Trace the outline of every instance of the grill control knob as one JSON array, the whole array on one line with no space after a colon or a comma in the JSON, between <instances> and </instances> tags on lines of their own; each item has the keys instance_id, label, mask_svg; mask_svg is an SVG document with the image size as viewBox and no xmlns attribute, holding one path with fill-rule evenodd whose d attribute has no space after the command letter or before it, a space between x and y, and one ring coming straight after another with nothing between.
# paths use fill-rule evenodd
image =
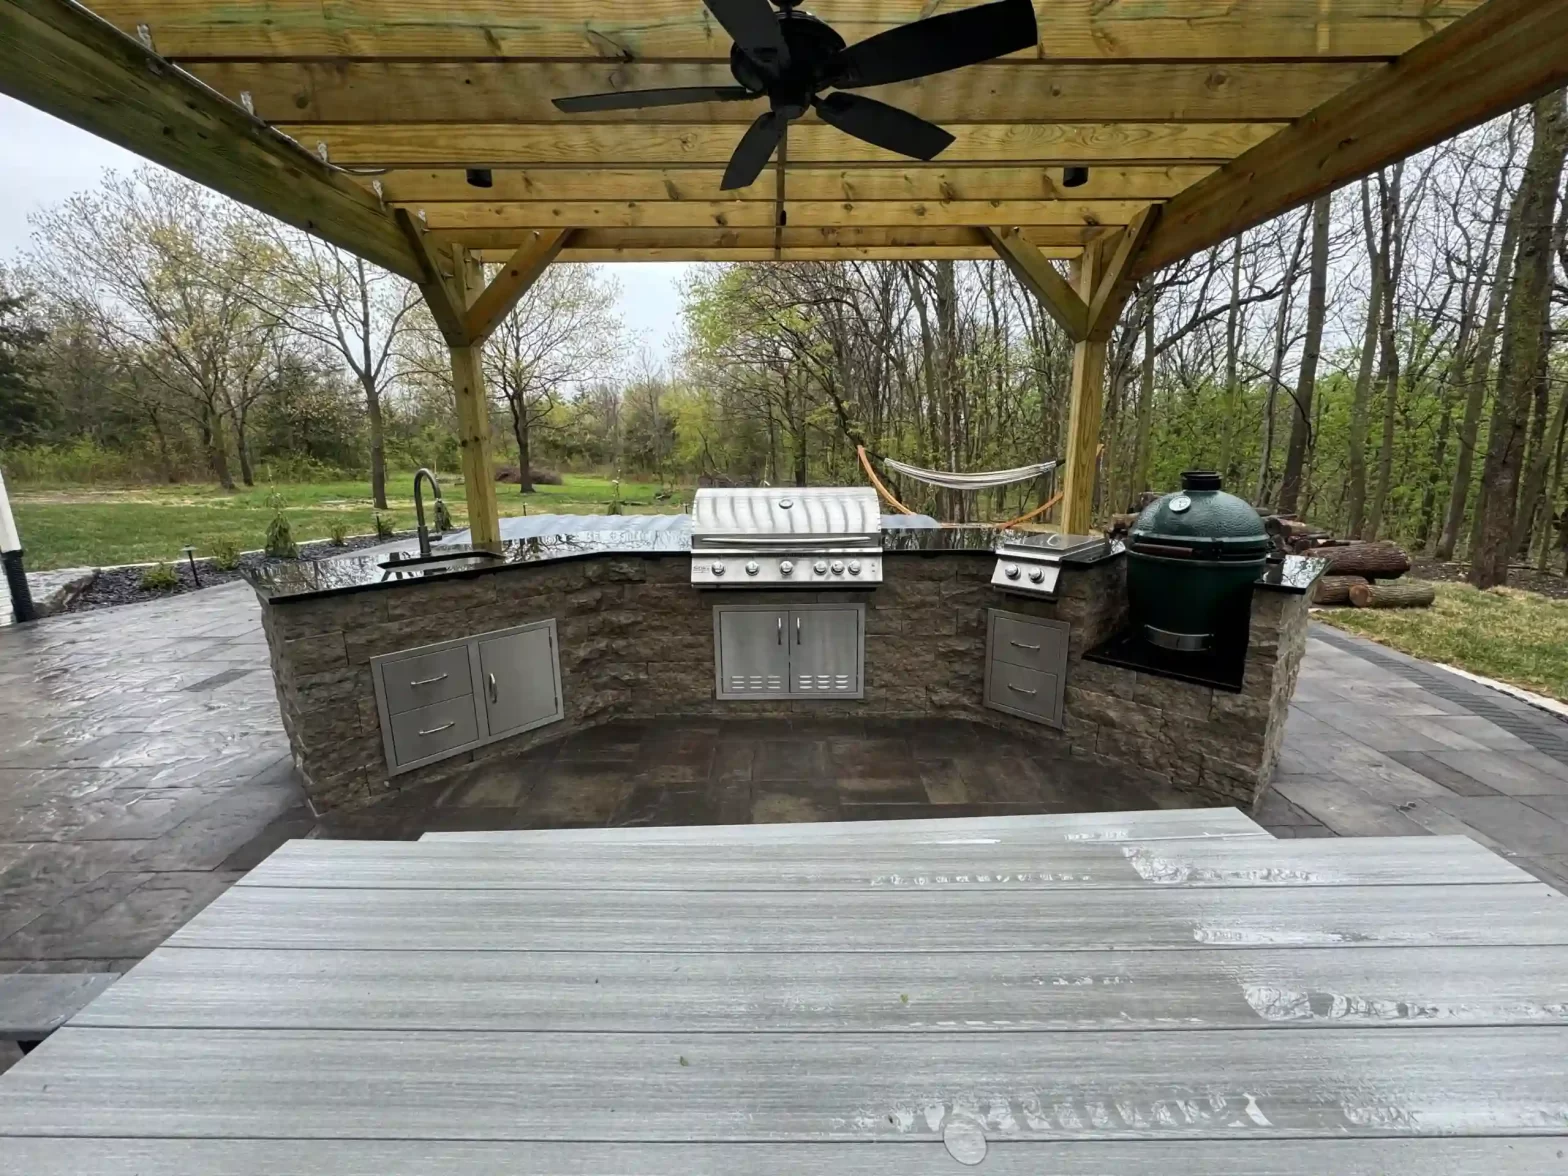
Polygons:
<instances>
[{"instance_id":1,"label":"grill control knob","mask_svg":"<svg viewBox=\"0 0 1568 1176\"><path fill-rule=\"evenodd\" d=\"M794 567L793 561L785 560L780 562L778 569L780 574L786 576L792 574Z\"/></svg>"},{"instance_id":2,"label":"grill control knob","mask_svg":"<svg viewBox=\"0 0 1568 1176\"><path fill-rule=\"evenodd\" d=\"M748 576L756 576L760 571L760 567L758 563L754 561L750 561L745 566L745 571Z\"/></svg>"},{"instance_id":3,"label":"grill control knob","mask_svg":"<svg viewBox=\"0 0 1568 1176\"><path fill-rule=\"evenodd\" d=\"M1004 573L1007 578L1015 580L1019 578L1021 571L1018 565L1014 564L1009 564L1004 566Z\"/></svg>"},{"instance_id":4,"label":"grill control knob","mask_svg":"<svg viewBox=\"0 0 1568 1176\"><path fill-rule=\"evenodd\" d=\"M722 576L725 572L725 565L721 562L715 561L711 566L711 571L714 576Z\"/></svg>"},{"instance_id":5,"label":"grill control knob","mask_svg":"<svg viewBox=\"0 0 1568 1176\"><path fill-rule=\"evenodd\" d=\"M848 565L848 570L851 575L859 575L862 570L862 566L859 560L851 560Z\"/></svg>"},{"instance_id":6,"label":"grill control knob","mask_svg":"<svg viewBox=\"0 0 1568 1176\"><path fill-rule=\"evenodd\" d=\"M814 563L813 568L814 573L818 575L825 575L828 571L828 566L826 562L819 560Z\"/></svg>"},{"instance_id":7,"label":"grill control knob","mask_svg":"<svg viewBox=\"0 0 1568 1176\"><path fill-rule=\"evenodd\" d=\"M1031 582L1038 584L1043 582L1044 576L1043 569L1037 568L1032 568L1029 573L1029 578Z\"/></svg>"},{"instance_id":8,"label":"grill control knob","mask_svg":"<svg viewBox=\"0 0 1568 1176\"><path fill-rule=\"evenodd\" d=\"M842 575L845 569L842 561L835 560L830 567L834 575Z\"/></svg>"}]
</instances>

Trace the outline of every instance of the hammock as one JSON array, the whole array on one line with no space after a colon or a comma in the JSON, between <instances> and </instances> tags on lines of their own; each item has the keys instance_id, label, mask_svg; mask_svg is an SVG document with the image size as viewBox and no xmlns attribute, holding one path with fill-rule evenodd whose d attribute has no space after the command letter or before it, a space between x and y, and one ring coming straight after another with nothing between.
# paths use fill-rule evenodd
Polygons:
<instances>
[{"instance_id":1,"label":"hammock","mask_svg":"<svg viewBox=\"0 0 1568 1176\"><path fill-rule=\"evenodd\" d=\"M953 490L966 491L984 490L1031 480L1057 468L1059 461L1052 461L1000 471L970 474L922 469L884 456L884 464L893 471L921 482Z\"/></svg>"}]
</instances>

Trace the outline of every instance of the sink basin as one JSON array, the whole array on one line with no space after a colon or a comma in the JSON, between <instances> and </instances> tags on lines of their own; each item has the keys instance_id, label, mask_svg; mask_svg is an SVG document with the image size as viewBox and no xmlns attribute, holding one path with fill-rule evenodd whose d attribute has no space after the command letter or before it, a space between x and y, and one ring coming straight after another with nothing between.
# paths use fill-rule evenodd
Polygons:
<instances>
[{"instance_id":1,"label":"sink basin","mask_svg":"<svg viewBox=\"0 0 1568 1176\"><path fill-rule=\"evenodd\" d=\"M420 556L382 561L379 566L390 573L410 576L426 576L493 566L504 558L500 554L486 551L464 551L441 555Z\"/></svg>"}]
</instances>

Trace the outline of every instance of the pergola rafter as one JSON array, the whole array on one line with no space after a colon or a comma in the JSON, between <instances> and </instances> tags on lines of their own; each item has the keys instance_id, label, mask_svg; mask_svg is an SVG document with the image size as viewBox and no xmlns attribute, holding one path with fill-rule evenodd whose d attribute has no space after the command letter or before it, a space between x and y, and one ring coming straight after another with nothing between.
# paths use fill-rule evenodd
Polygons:
<instances>
[{"instance_id":1,"label":"pergola rafter","mask_svg":"<svg viewBox=\"0 0 1568 1176\"><path fill-rule=\"evenodd\" d=\"M727 36L696 0L520 0L402 0L396 5L274 0L95 0L91 13L68 0L0 0L0 89L418 282L451 348L476 542L498 540L478 346L551 261L764 261L1003 258L1076 341L1063 528L1083 531L1090 522L1105 342L1139 279L1336 187L1568 81L1568 0L1231 0L1143 0L1136 5L1040 0L1036 51L868 93L948 127L956 141L931 164L894 157L807 116L790 131L785 201L772 168L748 189L721 191L718 180L742 129L763 107L752 101L567 117L549 103L558 94L729 83ZM851 41L932 13L924 0L819 0L809 5ZM1069 189L1065 169L1086 167L1087 182ZM503 264L487 288L480 264Z\"/></svg>"}]
</instances>

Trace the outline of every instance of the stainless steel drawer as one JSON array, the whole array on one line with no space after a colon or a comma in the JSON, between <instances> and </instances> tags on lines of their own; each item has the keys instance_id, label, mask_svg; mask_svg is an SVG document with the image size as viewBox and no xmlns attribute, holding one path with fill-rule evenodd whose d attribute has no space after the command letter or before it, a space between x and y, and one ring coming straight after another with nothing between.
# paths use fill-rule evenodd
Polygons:
<instances>
[{"instance_id":1,"label":"stainless steel drawer","mask_svg":"<svg viewBox=\"0 0 1568 1176\"><path fill-rule=\"evenodd\" d=\"M478 737L477 714L472 696L466 695L395 715L390 719L392 740L398 765L405 765L439 755L454 748L476 742Z\"/></svg>"},{"instance_id":2,"label":"stainless steel drawer","mask_svg":"<svg viewBox=\"0 0 1568 1176\"><path fill-rule=\"evenodd\" d=\"M992 660L988 666L986 700L990 706L1057 726L1061 726L1062 682L1057 675Z\"/></svg>"},{"instance_id":3,"label":"stainless steel drawer","mask_svg":"<svg viewBox=\"0 0 1568 1176\"><path fill-rule=\"evenodd\" d=\"M383 677L384 696L389 714L394 715L450 699L473 695L469 653L466 644L433 652L394 659L381 663L379 670Z\"/></svg>"},{"instance_id":4,"label":"stainless steel drawer","mask_svg":"<svg viewBox=\"0 0 1568 1176\"><path fill-rule=\"evenodd\" d=\"M990 647L990 658L1012 665L1054 674L1058 673L1067 656L1069 629L1065 623L1052 621L1032 622L999 612L993 612Z\"/></svg>"}]
</instances>

